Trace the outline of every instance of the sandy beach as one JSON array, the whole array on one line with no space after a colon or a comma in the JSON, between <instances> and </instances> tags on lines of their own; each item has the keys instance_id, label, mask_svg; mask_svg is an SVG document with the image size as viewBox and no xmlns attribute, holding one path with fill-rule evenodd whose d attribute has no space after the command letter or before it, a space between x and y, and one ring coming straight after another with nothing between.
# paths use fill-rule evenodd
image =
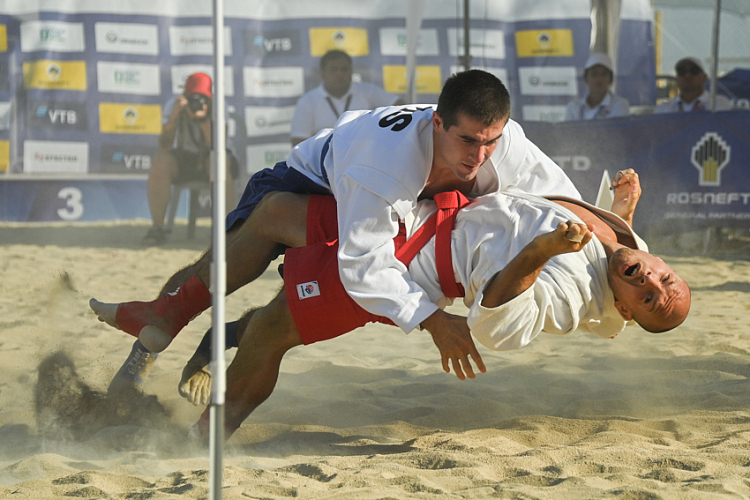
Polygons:
<instances>
[{"instance_id":1,"label":"sandy beach","mask_svg":"<svg viewBox=\"0 0 750 500\"><path fill-rule=\"evenodd\" d=\"M334 340L292 350L284 359L276 392L244 424L225 446L222 498L231 499L452 499L750 499L750 300L750 252L747 248L723 253L682 252L661 254L692 286L693 306L687 321L675 331L654 335L632 326L612 341L579 332L562 337L543 335L521 350L497 353L478 346L489 371L465 383L442 371L437 350L427 332L406 334L393 327L371 325ZM144 249L139 243L147 226L143 223L36 225L0 224L0 367L0 498L38 500L67 498L181 500L208 498L209 452L188 441L186 434L203 410L178 396L177 387L182 368L212 320L208 311L192 322L159 358L140 392L114 400L105 391L130 349L133 338L98 321L87 305L91 297L110 302L152 299L170 274L197 257L209 241L209 228L201 224L195 240L185 240L185 226L177 226L168 245ZM234 319L249 307L263 305L278 291L280 281L273 265L260 279L227 299L227 318Z\"/></svg>"}]
</instances>

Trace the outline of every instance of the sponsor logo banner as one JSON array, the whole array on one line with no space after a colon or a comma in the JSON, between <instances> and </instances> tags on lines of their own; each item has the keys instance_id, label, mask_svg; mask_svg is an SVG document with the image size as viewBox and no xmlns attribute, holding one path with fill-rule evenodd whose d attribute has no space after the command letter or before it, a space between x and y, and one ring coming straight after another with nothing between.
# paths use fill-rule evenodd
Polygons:
<instances>
[{"instance_id":1,"label":"sponsor logo banner","mask_svg":"<svg viewBox=\"0 0 750 500\"><path fill-rule=\"evenodd\" d=\"M524 120L535 121L552 122L554 123L563 121L566 111L566 106L562 105L522 105L523 118Z\"/></svg>"},{"instance_id":2,"label":"sponsor logo banner","mask_svg":"<svg viewBox=\"0 0 750 500\"><path fill-rule=\"evenodd\" d=\"M574 55L572 30L568 29L550 29L548 30L537 30L517 31L515 34L517 57L569 57Z\"/></svg>"},{"instance_id":3,"label":"sponsor logo banner","mask_svg":"<svg viewBox=\"0 0 750 500\"><path fill-rule=\"evenodd\" d=\"M317 281L312 281L296 285L298 293L298 298L301 300L313 297L320 296L320 290L319 285Z\"/></svg>"},{"instance_id":4,"label":"sponsor logo banner","mask_svg":"<svg viewBox=\"0 0 750 500\"><path fill-rule=\"evenodd\" d=\"M270 143L246 146L246 173L251 175L263 169L272 167L277 163L281 161L285 161L288 157L291 151L291 144L287 141L284 142Z\"/></svg>"},{"instance_id":5,"label":"sponsor logo banner","mask_svg":"<svg viewBox=\"0 0 750 500\"><path fill-rule=\"evenodd\" d=\"M89 146L87 142L38 141L26 140L24 144L24 160L23 167L25 173L70 173L85 174L88 170L88 154Z\"/></svg>"},{"instance_id":6,"label":"sponsor logo banner","mask_svg":"<svg viewBox=\"0 0 750 500\"><path fill-rule=\"evenodd\" d=\"M185 82L190 75L197 72L202 72L208 74L213 79L213 68L211 65L190 64L186 65L174 65L171 69L172 93L176 95L182 94ZM224 66L224 88L225 96L234 96L234 86L233 67L229 66Z\"/></svg>"},{"instance_id":7,"label":"sponsor logo banner","mask_svg":"<svg viewBox=\"0 0 750 500\"><path fill-rule=\"evenodd\" d=\"M244 48L246 54L251 56L260 57L291 56L296 56L301 54L300 44L301 45L299 30L282 30L263 32L256 30L245 30L243 34Z\"/></svg>"},{"instance_id":8,"label":"sponsor logo banner","mask_svg":"<svg viewBox=\"0 0 750 500\"><path fill-rule=\"evenodd\" d=\"M97 67L98 91L104 92L146 95L160 95L160 75L159 66L154 64L139 64L120 62L111 62L99 61Z\"/></svg>"},{"instance_id":9,"label":"sponsor logo banner","mask_svg":"<svg viewBox=\"0 0 750 500\"><path fill-rule=\"evenodd\" d=\"M0 52L4 52L7 51L7 29L6 25L4 25L0 24Z\"/></svg>"},{"instance_id":10,"label":"sponsor logo banner","mask_svg":"<svg viewBox=\"0 0 750 500\"><path fill-rule=\"evenodd\" d=\"M148 134L159 135L162 129L161 118L161 105L144 105L109 103L99 103L99 110L100 132L107 133Z\"/></svg>"},{"instance_id":11,"label":"sponsor logo banner","mask_svg":"<svg viewBox=\"0 0 750 500\"><path fill-rule=\"evenodd\" d=\"M101 52L152 55L159 55L158 29L156 25L130 23L118 23L96 22L95 27L95 35L96 51Z\"/></svg>"},{"instance_id":12,"label":"sponsor logo banner","mask_svg":"<svg viewBox=\"0 0 750 500\"><path fill-rule=\"evenodd\" d=\"M367 30L362 28L356 28L340 27L338 28L310 28L309 33L311 52L311 56L316 57L320 57L330 50L335 49L341 50L353 57L369 55L369 45L368 41Z\"/></svg>"},{"instance_id":13,"label":"sponsor logo banner","mask_svg":"<svg viewBox=\"0 0 750 500\"><path fill-rule=\"evenodd\" d=\"M213 26L169 26L170 54L178 56L183 55L213 55L214 46L213 39ZM224 51L225 55L232 55L231 32L230 27L224 27Z\"/></svg>"},{"instance_id":14,"label":"sponsor logo banner","mask_svg":"<svg viewBox=\"0 0 750 500\"><path fill-rule=\"evenodd\" d=\"M21 48L22 52L44 51L65 52L83 52L85 47L83 23L74 23L58 21L27 21L20 24L20 34Z\"/></svg>"},{"instance_id":15,"label":"sponsor logo banner","mask_svg":"<svg viewBox=\"0 0 750 500\"><path fill-rule=\"evenodd\" d=\"M243 67L244 92L245 96L252 97L298 97L304 93L304 71L302 67L277 67L269 68Z\"/></svg>"},{"instance_id":16,"label":"sponsor logo banner","mask_svg":"<svg viewBox=\"0 0 750 500\"><path fill-rule=\"evenodd\" d=\"M72 90L85 91L87 88L86 71L86 65L85 61L65 61L39 60L37 61L24 62L23 66L24 84L26 88L51 89Z\"/></svg>"},{"instance_id":17,"label":"sponsor logo banner","mask_svg":"<svg viewBox=\"0 0 750 500\"><path fill-rule=\"evenodd\" d=\"M731 146L716 132L706 132L693 146L691 152L691 163L699 172L699 186L721 186L721 171L727 166L730 161L731 155Z\"/></svg>"},{"instance_id":18,"label":"sponsor logo banner","mask_svg":"<svg viewBox=\"0 0 750 500\"><path fill-rule=\"evenodd\" d=\"M148 173L151 167L154 158L158 152L158 148L154 147L142 147L129 145L125 146L121 145L106 144L102 146L100 153L100 165L102 173L123 174L141 174Z\"/></svg>"},{"instance_id":19,"label":"sponsor logo banner","mask_svg":"<svg viewBox=\"0 0 750 500\"><path fill-rule=\"evenodd\" d=\"M407 44L407 33L405 28L388 27L379 29L381 53L383 55L406 56ZM416 55L431 55L435 56L439 55L439 49L438 34L436 29L421 29L418 35Z\"/></svg>"},{"instance_id":20,"label":"sponsor logo banner","mask_svg":"<svg viewBox=\"0 0 750 500\"><path fill-rule=\"evenodd\" d=\"M251 107L249 106L245 108L245 123L248 137L252 137L282 134L289 134L291 130L291 124L295 106L277 107Z\"/></svg>"},{"instance_id":21,"label":"sponsor logo banner","mask_svg":"<svg viewBox=\"0 0 750 500\"><path fill-rule=\"evenodd\" d=\"M576 67L524 67L518 69L521 95L555 95L570 96L574 97L578 95L576 72Z\"/></svg>"},{"instance_id":22,"label":"sponsor logo banner","mask_svg":"<svg viewBox=\"0 0 750 500\"><path fill-rule=\"evenodd\" d=\"M470 38L470 55L479 60L486 58L505 59L506 57L504 31L488 29L489 30L471 29L469 34ZM449 53L452 57L463 56L465 51L465 43L463 30L455 28L448 28Z\"/></svg>"},{"instance_id":23,"label":"sponsor logo banner","mask_svg":"<svg viewBox=\"0 0 750 500\"><path fill-rule=\"evenodd\" d=\"M6 172L9 170L10 160L10 145L9 141L0 140L0 171Z\"/></svg>"},{"instance_id":24,"label":"sponsor logo banner","mask_svg":"<svg viewBox=\"0 0 750 500\"><path fill-rule=\"evenodd\" d=\"M432 94L439 94L442 88L442 80L440 66L416 66L416 90L419 93ZM402 94L406 92L407 81L406 78L406 65L384 65L383 69L384 89L389 92L397 94Z\"/></svg>"},{"instance_id":25,"label":"sponsor logo banner","mask_svg":"<svg viewBox=\"0 0 750 500\"><path fill-rule=\"evenodd\" d=\"M28 119L29 125L33 128L68 130L81 130L85 131L87 127L86 103L72 102L32 101L28 108Z\"/></svg>"},{"instance_id":26,"label":"sponsor logo banner","mask_svg":"<svg viewBox=\"0 0 750 500\"><path fill-rule=\"evenodd\" d=\"M0 130L7 130L10 128L11 108L11 102L0 102Z\"/></svg>"}]
</instances>

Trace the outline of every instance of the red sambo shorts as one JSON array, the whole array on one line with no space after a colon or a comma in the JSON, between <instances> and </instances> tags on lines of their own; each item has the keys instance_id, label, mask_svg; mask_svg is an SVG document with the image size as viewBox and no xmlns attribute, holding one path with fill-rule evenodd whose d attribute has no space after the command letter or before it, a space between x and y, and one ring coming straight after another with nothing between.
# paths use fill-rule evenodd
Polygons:
<instances>
[{"instance_id":1,"label":"red sambo shorts","mask_svg":"<svg viewBox=\"0 0 750 500\"><path fill-rule=\"evenodd\" d=\"M291 313L304 345L337 337L364 325L369 322L386 322L393 325L388 319L370 314L354 302L347 293L340 281L337 255L338 247L338 234L336 204L334 196L312 195L308 205L306 247L286 249L283 270L286 295Z\"/></svg>"}]
</instances>

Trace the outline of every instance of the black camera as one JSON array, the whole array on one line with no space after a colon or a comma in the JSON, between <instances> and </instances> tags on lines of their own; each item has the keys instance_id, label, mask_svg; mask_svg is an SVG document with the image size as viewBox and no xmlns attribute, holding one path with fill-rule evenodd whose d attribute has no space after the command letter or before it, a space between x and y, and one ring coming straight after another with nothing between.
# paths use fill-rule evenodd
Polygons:
<instances>
[{"instance_id":1,"label":"black camera","mask_svg":"<svg viewBox=\"0 0 750 500\"><path fill-rule=\"evenodd\" d=\"M200 111L204 105L208 105L210 102L209 98L201 94L193 94L187 97L188 102L188 106L191 111L196 112Z\"/></svg>"}]
</instances>

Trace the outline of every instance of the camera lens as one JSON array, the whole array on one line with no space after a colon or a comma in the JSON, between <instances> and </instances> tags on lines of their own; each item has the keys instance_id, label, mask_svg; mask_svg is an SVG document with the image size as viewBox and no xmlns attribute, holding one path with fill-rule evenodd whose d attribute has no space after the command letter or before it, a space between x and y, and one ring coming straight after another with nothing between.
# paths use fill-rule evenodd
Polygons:
<instances>
[{"instance_id":1,"label":"camera lens","mask_svg":"<svg viewBox=\"0 0 750 500\"><path fill-rule=\"evenodd\" d=\"M199 94L195 94L188 97L188 106L192 112L196 112L202 109L204 105L208 104L208 99L204 96Z\"/></svg>"}]
</instances>

